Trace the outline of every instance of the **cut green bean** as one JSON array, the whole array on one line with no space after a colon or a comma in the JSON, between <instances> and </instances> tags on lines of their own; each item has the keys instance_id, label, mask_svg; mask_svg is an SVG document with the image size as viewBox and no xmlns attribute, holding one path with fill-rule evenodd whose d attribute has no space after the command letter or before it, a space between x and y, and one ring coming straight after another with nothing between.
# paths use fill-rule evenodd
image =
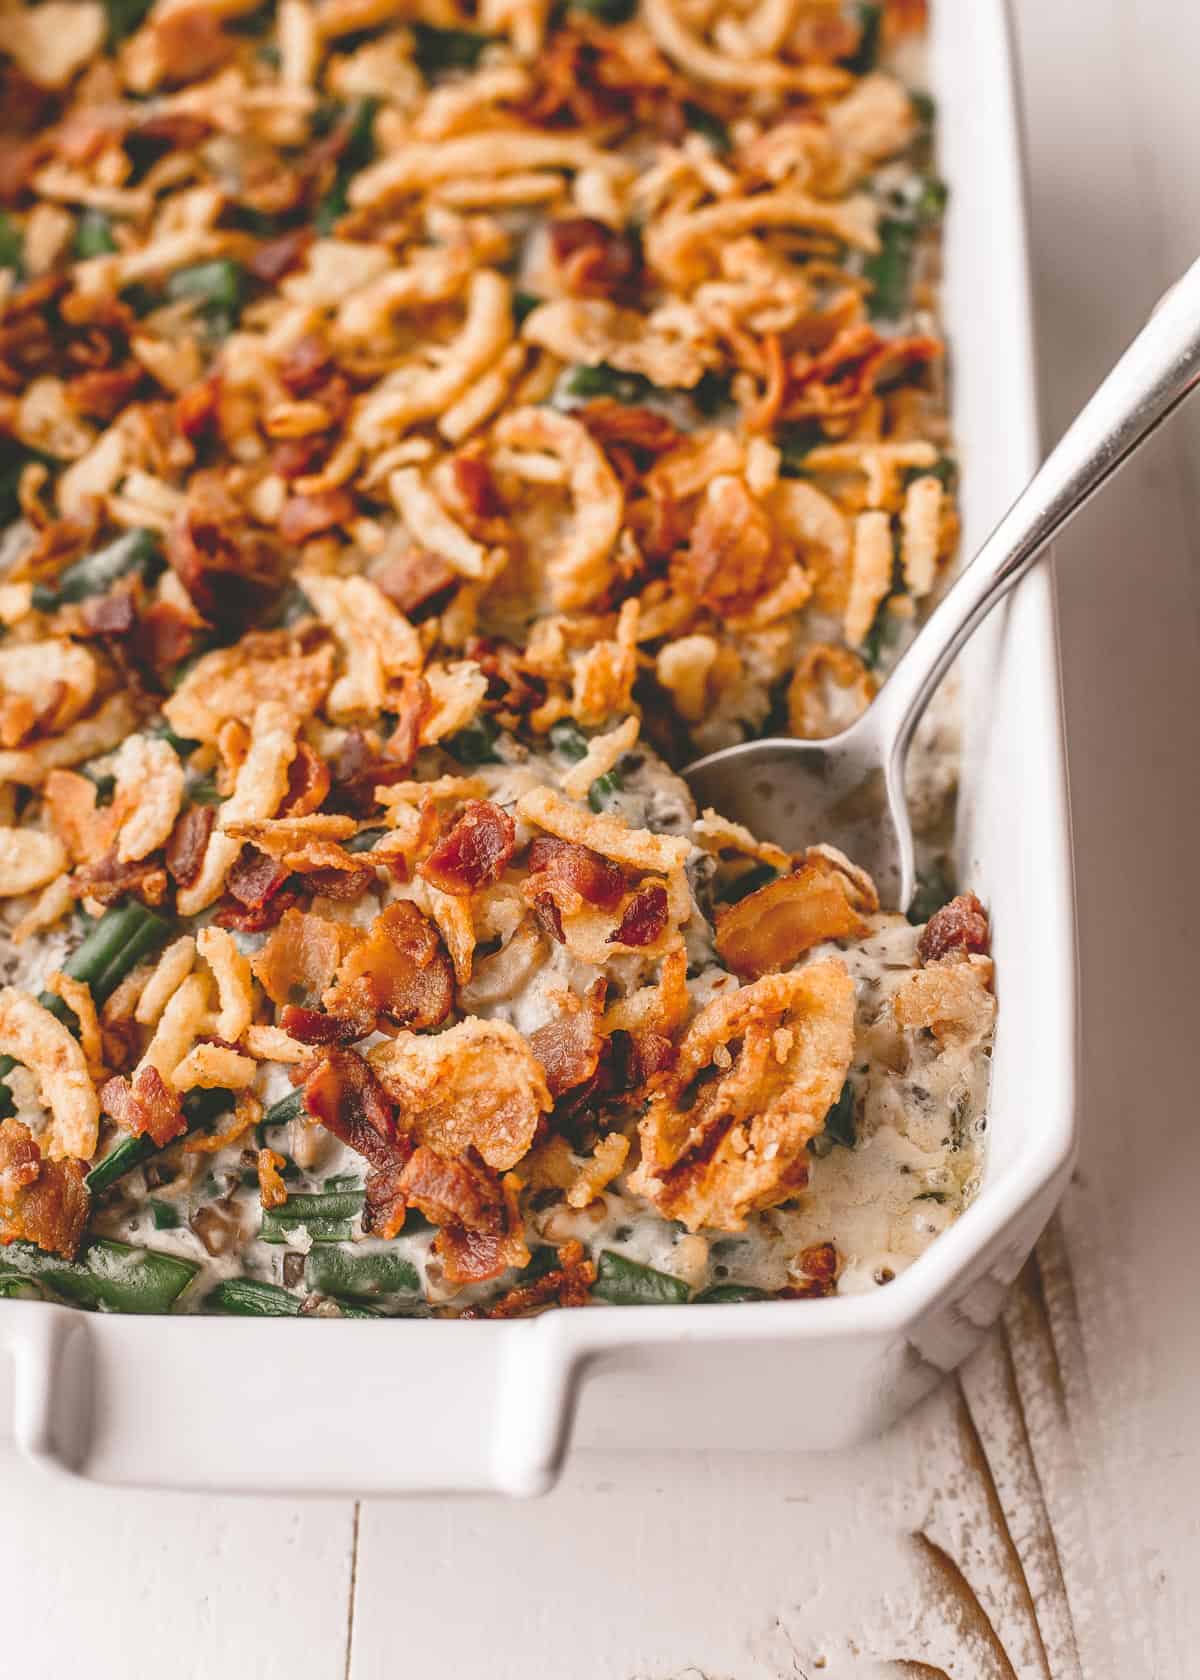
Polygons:
<instances>
[{"instance_id":1,"label":"cut green bean","mask_svg":"<svg viewBox=\"0 0 1200 1680\"><path fill-rule=\"evenodd\" d=\"M685 102L683 108L685 119L689 128L706 140L711 148L720 155L727 154L732 148L732 141L728 129L721 119L705 108L691 102Z\"/></svg>"},{"instance_id":2,"label":"cut green bean","mask_svg":"<svg viewBox=\"0 0 1200 1680\"><path fill-rule=\"evenodd\" d=\"M96 1239L76 1262L69 1262L18 1241L0 1251L0 1275L22 1275L45 1285L58 1297L88 1309L147 1314L168 1312L201 1268L195 1263L154 1250L139 1248L108 1239Z\"/></svg>"},{"instance_id":3,"label":"cut green bean","mask_svg":"<svg viewBox=\"0 0 1200 1680\"><path fill-rule=\"evenodd\" d=\"M260 1123L262 1127L280 1126L304 1114L304 1098L302 1089L297 1089L288 1093L274 1103L266 1110Z\"/></svg>"},{"instance_id":4,"label":"cut green bean","mask_svg":"<svg viewBox=\"0 0 1200 1680\"><path fill-rule=\"evenodd\" d=\"M343 843L345 851L352 853L369 853L388 830L381 828L372 828L364 830L353 836Z\"/></svg>"},{"instance_id":5,"label":"cut green bean","mask_svg":"<svg viewBox=\"0 0 1200 1680\"><path fill-rule=\"evenodd\" d=\"M108 591L120 578L137 573L144 575L162 562L158 534L146 528L133 528L99 549L86 555L63 571L53 586L38 584L33 588L33 605L40 611L52 611L64 603L74 603Z\"/></svg>"},{"instance_id":6,"label":"cut green bean","mask_svg":"<svg viewBox=\"0 0 1200 1680\"><path fill-rule=\"evenodd\" d=\"M572 762L578 762L584 758L588 750L587 738L575 723L567 718L554 723L549 732L549 740L553 749Z\"/></svg>"},{"instance_id":7,"label":"cut green bean","mask_svg":"<svg viewBox=\"0 0 1200 1680\"><path fill-rule=\"evenodd\" d=\"M112 232L112 224L108 215L97 209L89 207L83 210L76 225L74 241L74 253L77 260L85 260L98 256L115 253L118 247Z\"/></svg>"},{"instance_id":8,"label":"cut green bean","mask_svg":"<svg viewBox=\"0 0 1200 1680\"><path fill-rule=\"evenodd\" d=\"M17 1276L0 1276L0 1299L46 1300L45 1293L33 1279Z\"/></svg>"},{"instance_id":9,"label":"cut green bean","mask_svg":"<svg viewBox=\"0 0 1200 1680\"><path fill-rule=\"evenodd\" d=\"M956 887L946 859L940 858L926 868L917 872L917 887L906 914L911 925L920 926L926 922L955 895Z\"/></svg>"},{"instance_id":10,"label":"cut green bean","mask_svg":"<svg viewBox=\"0 0 1200 1680\"><path fill-rule=\"evenodd\" d=\"M162 1151L147 1134L139 1136L125 1136L116 1145L87 1175L86 1184L92 1195L96 1197L128 1173ZM183 1098L182 1108L189 1132L202 1129L220 1114L232 1107L235 1100L234 1093L220 1088L194 1089Z\"/></svg>"},{"instance_id":11,"label":"cut green bean","mask_svg":"<svg viewBox=\"0 0 1200 1680\"><path fill-rule=\"evenodd\" d=\"M19 276L23 261L23 236L21 231L4 212L0 212L0 269L14 270Z\"/></svg>"},{"instance_id":12,"label":"cut green bean","mask_svg":"<svg viewBox=\"0 0 1200 1680\"><path fill-rule=\"evenodd\" d=\"M392 1295L411 1296L420 1294L419 1274L410 1260L391 1249L381 1249L357 1253L333 1247L314 1247L305 1259L305 1283L310 1290L323 1295L368 1300Z\"/></svg>"},{"instance_id":13,"label":"cut green bean","mask_svg":"<svg viewBox=\"0 0 1200 1680\"><path fill-rule=\"evenodd\" d=\"M459 763L471 765L500 762L495 747L499 731L493 720L484 714L476 717L470 724L441 742L442 747Z\"/></svg>"},{"instance_id":14,"label":"cut green bean","mask_svg":"<svg viewBox=\"0 0 1200 1680\"><path fill-rule=\"evenodd\" d=\"M453 28L444 28L418 22L411 26L414 44L414 58L423 75L427 78L449 70L474 68L486 48L495 42L497 37L476 31Z\"/></svg>"},{"instance_id":15,"label":"cut green bean","mask_svg":"<svg viewBox=\"0 0 1200 1680\"><path fill-rule=\"evenodd\" d=\"M296 1316L300 1313L301 1299L276 1285L250 1278L234 1278L221 1281L204 1297L202 1305L208 1312L242 1316Z\"/></svg>"},{"instance_id":16,"label":"cut green bean","mask_svg":"<svg viewBox=\"0 0 1200 1680\"><path fill-rule=\"evenodd\" d=\"M338 159L333 186L317 207L314 217L314 225L319 236L329 234L348 208L348 192L350 180L371 161L374 151L373 128L379 100L372 97L358 100L349 110L349 130L346 143Z\"/></svg>"},{"instance_id":17,"label":"cut green bean","mask_svg":"<svg viewBox=\"0 0 1200 1680\"><path fill-rule=\"evenodd\" d=\"M627 405L641 404L653 397L662 397L663 391L641 374L622 372L605 364L574 366L567 375L562 388L566 395L588 399L607 396Z\"/></svg>"},{"instance_id":18,"label":"cut green bean","mask_svg":"<svg viewBox=\"0 0 1200 1680\"><path fill-rule=\"evenodd\" d=\"M246 282L245 271L237 262L222 258L179 269L169 276L165 289L167 298L172 301L196 301L210 329L218 336L226 336L236 324L244 302Z\"/></svg>"},{"instance_id":19,"label":"cut green bean","mask_svg":"<svg viewBox=\"0 0 1200 1680\"><path fill-rule=\"evenodd\" d=\"M872 288L867 301L871 319L899 320L908 308L912 265L915 252L918 228L910 218L884 217L878 227L880 249L866 260L863 271Z\"/></svg>"},{"instance_id":20,"label":"cut green bean","mask_svg":"<svg viewBox=\"0 0 1200 1680\"><path fill-rule=\"evenodd\" d=\"M768 1292L756 1286L731 1281L712 1285L699 1293L693 1299L693 1304L718 1304L766 1300L770 1298Z\"/></svg>"},{"instance_id":21,"label":"cut green bean","mask_svg":"<svg viewBox=\"0 0 1200 1680\"><path fill-rule=\"evenodd\" d=\"M860 28L859 40L853 54L844 61L846 68L858 76L865 75L876 66L880 50L884 7L877 3L865 3L861 0L856 9Z\"/></svg>"},{"instance_id":22,"label":"cut green bean","mask_svg":"<svg viewBox=\"0 0 1200 1680\"><path fill-rule=\"evenodd\" d=\"M359 1190L290 1195L285 1203L279 1207L264 1210L259 1234L262 1241L273 1244L285 1244L291 1241L293 1233L302 1227L314 1243L332 1243L349 1240L353 1232L353 1220L363 1205L363 1192Z\"/></svg>"},{"instance_id":23,"label":"cut green bean","mask_svg":"<svg viewBox=\"0 0 1200 1680\"><path fill-rule=\"evenodd\" d=\"M852 1082L847 1078L837 1100L829 1110L825 1118L824 1135L834 1143L848 1149L853 1149L857 1142L856 1119L856 1093Z\"/></svg>"},{"instance_id":24,"label":"cut green bean","mask_svg":"<svg viewBox=\"0 0 1200 1680\"><path fill-rule=\"evenodd\" d=\"M621 775L615 770L610 770L594 780L589 787L588 802L591 809L598 814L611 807L615 797L624 787Z\"/></svg>"},{"instance_id":25,"label":"cut green bean","mask_svg":"<svg viewBox=\"0 0 1200 1680\"><path fill-rule=\"evenodd\" d=\"M609 1303L622 1305L681 1304L688 1300L690 1292L687 1284L682 1280L632 1260L614 1251L603 1250L597 1263L597 1277L591 1291L592 1297Z\"/></svg>"},{"instance_id":26,"label":"cut green bean","mask_svg":"<svg viewBox=\"0 0 1200 1680\"><path fill-rule=\"evenodd\" d=\"M636 12L638 0L569 0L569 9L584 12L602 23L612 26L628 22Z\"/></svg>"}]
</instances>

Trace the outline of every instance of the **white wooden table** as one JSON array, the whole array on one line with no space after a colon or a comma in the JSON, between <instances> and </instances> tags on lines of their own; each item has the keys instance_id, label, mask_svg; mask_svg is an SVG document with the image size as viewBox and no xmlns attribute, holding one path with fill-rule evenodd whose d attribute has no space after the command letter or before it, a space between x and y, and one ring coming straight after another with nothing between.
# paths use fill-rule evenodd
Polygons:
<instances>
[{"instance_id":1,"label":"white wooden table","mask_svg":"<svg viewBox=\"0 0 1200 1680\"><path fill-rule=\"evenodd\" d=\"M380 1680L412 1675L461 1680L806 1680L908 1675L915 1680L1191 1680L1200 1670L1200 1318L1197 1276L1200 1128L1191 1062L1198 1045L1194 888L1200 816L1200 408L1193 408L1082 519L1061 548L1061 590L1083 961L1083 1151L1074 1183L996 1334L965 1371L887 1438L851 1456L581 1458L549 1500L522 1506L474 1501L380 1504L257 1502L113 1494L41 1480L11 1462L0 1463L0 1677L43 1680L84 1672L103 1680ZM1055 435L1170 280L1200 251L1200 171L1196 171L1195 70L1200 60L1200 12L1178 0L1018 0L1031 144L1035 273L1047 435Z\"/></svg>"}]
</instances>

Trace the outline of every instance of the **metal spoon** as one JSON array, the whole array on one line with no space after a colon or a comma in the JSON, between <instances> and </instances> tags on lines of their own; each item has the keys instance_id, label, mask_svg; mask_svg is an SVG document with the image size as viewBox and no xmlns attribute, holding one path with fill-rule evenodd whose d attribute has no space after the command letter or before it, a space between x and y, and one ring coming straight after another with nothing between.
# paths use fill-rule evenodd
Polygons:
<instances>
[{"instance_id":1,"label":"metal spoon","mask_svg":"<svg viewBox=\"0 0 1200 1680\"><path fill-rule=\"evenodd\" d=\"M905 764L914 731L941 678L975 629L1041 556L1064 525L1200 383L1200 264L1198 260L1165 298L971 562L931 614L865 713L843 732L818 742L773 737L724 749L700 759L683 772L700 807L710 806L791 850L820 839L834 843L874 876L883 902L905 910L914 892L914 847L905 793Z\"/></svg>"}]
</instances>

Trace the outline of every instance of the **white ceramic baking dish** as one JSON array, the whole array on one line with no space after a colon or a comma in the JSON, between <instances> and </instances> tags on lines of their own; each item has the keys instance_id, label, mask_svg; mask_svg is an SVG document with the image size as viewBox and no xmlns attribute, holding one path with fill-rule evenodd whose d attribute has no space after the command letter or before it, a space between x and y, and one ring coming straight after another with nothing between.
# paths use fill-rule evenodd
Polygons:
<instances>
[{"instance_id":1,"label":"white ceramic baking dish","mask_svg":"<svg viewBox=\"0 0 1200 1680\"><path fill-rule=\"evenodd\" d=\"M991 1323L1062 1190L1073 1156L1074 960L1070 853L1051 576L1037 571L970 650L962 674L967 717L959 874L992 908L1001 1007L992 1081L986 1180L979 1198L910 1270L873 1296L782 1304L556 1311L532 1320L498 1323L124 1318L11 1301L0 1303L0 1433L38 1464L110 1484L224 1490L388 1494L489 1489L528 1495L551 1485L570 1441L603 1447L831 1448L883 1429L970 1351ZM942 168L951 182L945 305L952 352L955 420L964 459L965 551L977 545L1037 463L1018 117L1004 0L943 0L934 17L932 83L940 111Z\"/></svg>"}]
</instances>

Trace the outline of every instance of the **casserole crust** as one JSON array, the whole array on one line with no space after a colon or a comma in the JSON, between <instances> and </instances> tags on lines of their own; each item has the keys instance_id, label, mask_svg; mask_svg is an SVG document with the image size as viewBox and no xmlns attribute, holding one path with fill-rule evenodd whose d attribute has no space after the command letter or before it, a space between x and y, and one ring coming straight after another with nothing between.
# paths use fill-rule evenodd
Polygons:
<instances>
[{"instance_id":1,"label":"casserole crust","mask_svg":"<svg viewBox=\"0 0 1200 1680\"><path fill-rule=\"evenodd\" d=\"M40 45L37 7L0 19L22 142L13 149L0 358L15 510L2 592L3 880L23 984L0 993L0 1033L16 1115L0 1130L0 1269L89 1304L274 1312L430 1309L510 1314L557 1301L822 1293L884 1281L956 1213L974 1186L992 1004L986 915L968 897L920 932L880 912L871 881L828 848L793 857L692 808L666 763L772 728L830 734L860 711L952 554L957 528L932 291L942 193L929 168L929 111L876 56L907 50L914 7L640 5L634 15L489 3L467 18L447 8L285 0L272 15L161 2L116 41L79 0L78 60ZM75 908L98 920L82 949L69 929Z\"/></svg>"}]
</instances>

